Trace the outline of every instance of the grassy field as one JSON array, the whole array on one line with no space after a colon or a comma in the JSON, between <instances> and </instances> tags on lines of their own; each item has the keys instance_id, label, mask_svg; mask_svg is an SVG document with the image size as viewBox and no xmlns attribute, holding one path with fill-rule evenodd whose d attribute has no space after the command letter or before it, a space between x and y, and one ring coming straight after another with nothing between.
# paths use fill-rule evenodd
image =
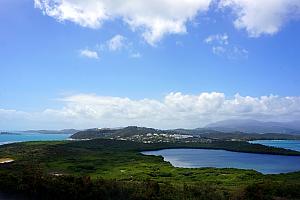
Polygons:
<instances>
[{"instance_id":1,"label":"grassy field","mask_svg":"<svg viewBox=\"0 0 300 200\"><path fill-rule=\"evenodd\" d=\"M225 193L235 193L251 186L256 186L262 183L265 188L265 182L270 189L275 191L273 185L278 185L293 186L292 188L300 189L300 172L277 175L264 175L252 170L226 169L203 168L195 169L175 168L169 162L164 162L162 157L141 155L140 151L167 148L178 147L226 149L232 150L237 146L245 149L244 143L237 143L215 144L210 146L207 144L194 144L190 145L170 144L144 144L124 141L106 140L99 139L97 140L73 142L68 141L62 142L33 142L13 144L0 147L0 157L8 157L14 159L15 162L0 167L0 176L5 176L8 180L7 173L14 177L22 177L26 169L33 171L38 171L46 176L60 177L58 176L89 177L92 181L103 180L113 180L122 183L142 183L152 181L158 184L168 185L169 183L173 187L183 188L189 186L209 186ZM6 183L0 181L0 188L5 186ZM249 153L254 150L247 146ZM292 196L295 200L299 194ZM274 148L273 151L268 150L274 155Z\"/></svg>"}]
</instances>

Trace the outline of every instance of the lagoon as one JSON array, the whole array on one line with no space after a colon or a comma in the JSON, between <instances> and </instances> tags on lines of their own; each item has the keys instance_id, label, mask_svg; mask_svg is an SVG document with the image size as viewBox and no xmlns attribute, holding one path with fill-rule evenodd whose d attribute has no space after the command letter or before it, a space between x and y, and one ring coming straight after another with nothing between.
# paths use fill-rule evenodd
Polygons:
<instances>
[{"instance_id":1,"label":"lagoon","mask_svg":"<svg viewBox=\"0 0 300 200\"><path fill-rule=\"evenodd\" d=\"M222 150L196 149L165 149L163 150L153 151L149 151L141 152L145 155L150 155L163 156L164 160L170 162L173 166L177 167L188 168L203 168L205 167L222 168L253 169L264 174L273 174L286 173L291 172L300 171L300 156L287 156L275 155L261 154L247 153L233 152Z\"/></svg>"},{"instance_id":2,"label":"lagoon","mask_svg":"<svg viewBox=\"0 0 300 200\"><path fill-rule=\"evenodd\" d=\"M27 133L21 132L22 133L16 132L18 133L0 134L0 145L8 144L13 143L19 142L34 141L47 141L62 140L66 140L72 135L70 134L47 134L35 133L31 133L25 132Z\"/></svg>"}]
</instances>

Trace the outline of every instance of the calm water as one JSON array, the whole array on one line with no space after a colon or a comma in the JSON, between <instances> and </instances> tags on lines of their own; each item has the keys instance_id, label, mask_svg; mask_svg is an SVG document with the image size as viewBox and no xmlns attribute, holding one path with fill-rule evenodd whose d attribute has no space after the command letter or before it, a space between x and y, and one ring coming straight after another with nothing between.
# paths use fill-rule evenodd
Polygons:
<instances>
[{"instance_id":1,"label":"calm water","mask_svg":"<svg viewBox=\"0 0 300 200\"><path fill-rule=\"evenodd\" d=\"M72 135L68 134L48 134L30 133L17 133L15 134L0 134L0 145L17 142L34 141L46 141L61 140L65 140L67 139Z\"/></svg>"},{"instance_id":2,"label":"calm water","mask_svg":"<svg viewBox=\"0 0 300 200\"><path fill-rule=\"evenodd\" d=\"M283 148L288 149L299 151L300 151L300 140L256 140L254 141L250 141L250 143L266 145L266 146L270 146Z\"/></svg>"},{"instance_id":3,"label":"calm water","mask_svg":"<svg viewBox=\"0 0 300 200\"><path fill-rule=\"evenodd\" d=\"M221 168L231 168L248 169L252 169L265 174L274 174L292 172L296 171L300 171L300 156L285 156L273 155L259 154L245 153L231 152L223 150L217 150L195 149L164 149L166 150L152 151L141 152L146 155L159 155L163 156L165 161L169 161L172 165L176 167L193 168L210 167Z\"/></svg>"}]
</instances>

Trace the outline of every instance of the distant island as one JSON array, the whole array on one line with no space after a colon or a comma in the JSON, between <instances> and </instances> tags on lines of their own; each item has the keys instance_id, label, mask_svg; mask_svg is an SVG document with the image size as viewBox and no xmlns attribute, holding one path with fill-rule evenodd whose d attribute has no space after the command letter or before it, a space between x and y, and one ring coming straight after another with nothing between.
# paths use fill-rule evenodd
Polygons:
<instances>
[{"instance_id":1,"label":"distant island","mask_svg":"<svg viewBox=\"0 0 300 200\"><path fill-rule=\"evenodd\" d=\"M29 133L33 133L48 134L73 134L79 131L80 130L72 129L64 129L62 130L30 130L22 131L20 132Z\"/></svg>"},{"instance_id":2,"label":"distant island","mask_svg":"<svg viewBox=\"0 0 300 200\"><path fill-rule=\"evenodd\" d=\"M8 132L4 131L6 132L0 132L0 135L19 135L21 133Z\"/></svg>"}]
</instances>

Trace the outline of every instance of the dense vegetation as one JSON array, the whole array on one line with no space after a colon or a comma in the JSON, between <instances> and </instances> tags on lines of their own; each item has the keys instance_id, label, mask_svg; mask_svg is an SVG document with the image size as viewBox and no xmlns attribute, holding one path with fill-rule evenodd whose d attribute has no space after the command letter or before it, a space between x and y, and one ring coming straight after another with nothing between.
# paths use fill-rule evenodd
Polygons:
<instances>
[{"instance_id":1,"label":"dense vegetation","mask_svg":"<svg viewBox=\"0 0 300 200\"><path fill-rule=\"evenodd\" d=\"M209 199L273 199L277 198L300 199L300 173L295 173L276 175L264 175L252 170L224 169L203 168L199 169L192 169L176 168L172 166L168 162L164 162L162 157L141 155L139 151L144 150L179 147L213 148L233 150L240 149L252 151L256 148L264 149L262 145L253 145L242 142L222 142L207 144L165 144L146 144L122 141L97 139L88 141L66 142L34 142L13 144L0 147L0 157L7 157L15 159L14 163L0 165L0 190L7 192L23 194L30 198L43 199ZM265 148L272 153L281 149Z\"/></svg>"},{"instance_id":2,"label":"dense vegetation","mask_svg":"<svg viewBox=\"0 0 300 200\"><path fill-rule=\"evenodd\" d=\"M107 180L103 179L91 180L90 177L61 176L57 177L46 175L39 173L35 170L30 169L30 171L25 171L21 176L16 176L0 173L0 188L8 194L17 192L22 195L22 199L54 199L61 200L70 199L79 200L84 199L89 200L98 199L102 200L110 199L125 200L129 199L134 200L148 200L171 199L178 200L189 199L212 200L223 200L227 199L236 200L246 200L295 199L300 199L299 184L283 183L279 183L267 181L262 181L258 183L251 183L245 187L241 187L233 191L227 190L215 184L202 182L197 183L176 185L169 183L153 181L149 180L145 181L129 181Z\"/></svg>"},{"instance_id":3,"label":"dense vegetation","mask_svg":"<svg viewBox=\"0 0 300 200\"><path fill-rule=\"evenodd\" d=\"M135 135L145 135L149 133L164 134L171 132L172 131L167 131L159 130L151 128L142 127L132 126L128 126L128 127L117 129L89 129L82 131L80 131L76 133L71 136L72 139L92 139L110 137L129 137Z\"/></svg>"}]
</instances>

